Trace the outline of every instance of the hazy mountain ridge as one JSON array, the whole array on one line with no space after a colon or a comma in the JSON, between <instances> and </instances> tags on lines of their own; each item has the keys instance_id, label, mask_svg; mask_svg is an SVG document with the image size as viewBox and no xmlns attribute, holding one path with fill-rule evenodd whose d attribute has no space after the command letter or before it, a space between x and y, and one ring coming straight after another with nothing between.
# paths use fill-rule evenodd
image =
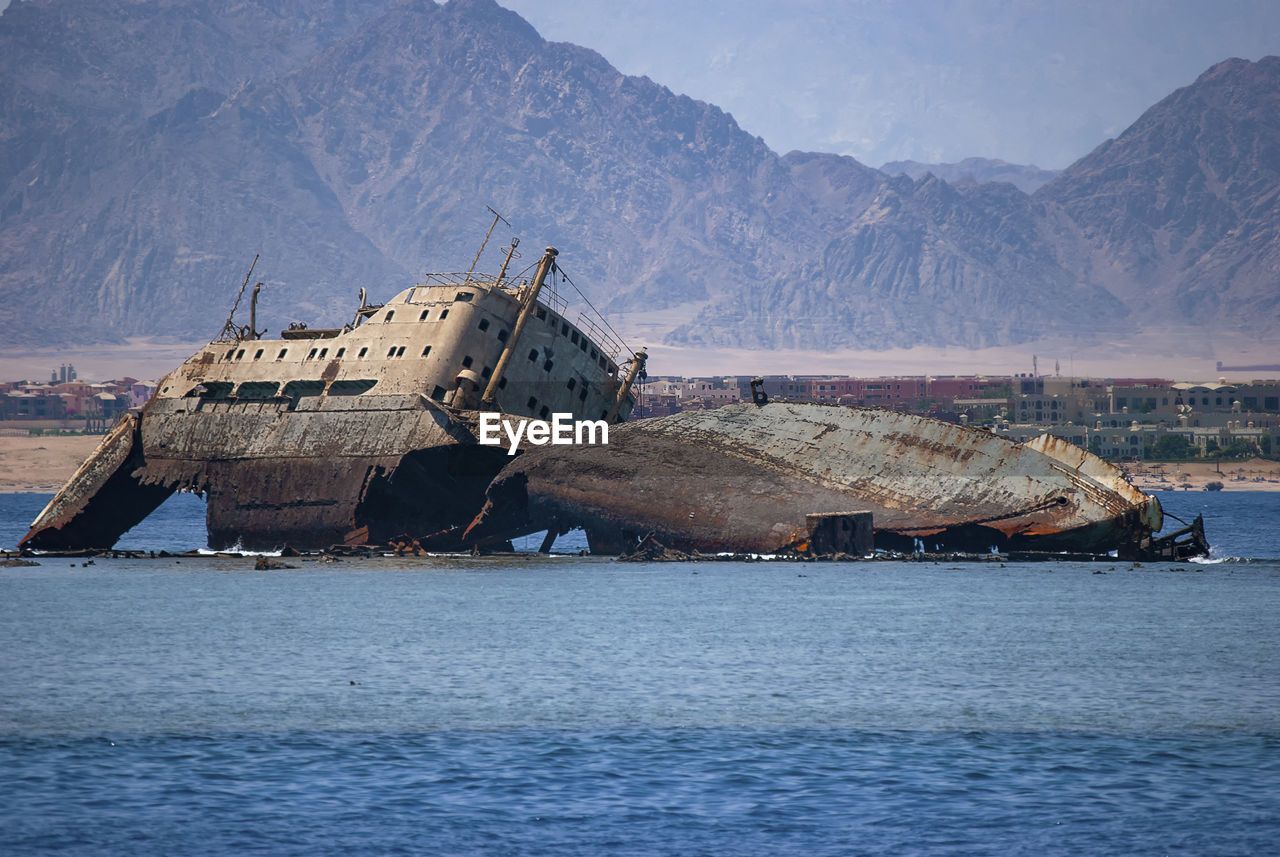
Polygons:
<instances>
[{"instance_id":1,"label":"hazy mountain ridge","mask_svg":"<svg viewBox=\"0 0 1280 857\"><path fill-rule=\"evenodd\" d=\"M986 183L991 182L1007 182L1013 184L1025 193L1032 193L1055 178L1062 171L1042 169L1034 165L1011 164L1002 160L977 157L971 157L955 163L928 164L910 160L884 163L879 169L888 175L905 175L919 180L929 173L952 184L964 182Z\"/></svg>"},{"instance_id":2,"label":"hazy mountain ridge","mask_svg":"<svg viewBox=\"0 0 1280 857\"><path fill-rule=\"evenodd\" d=\"M1078 227L1093 258L1093 270L1111 269L1115 274L1099 276L1100 283L1127 300L1152 300L1159 315L1237 323L1248 329L1262 330L1280 320L1280 155L1280 57L1268 57L1253 63L1234 58L1219 64L1149 109L1127 131L1088 154L1036 194L1036 199L1061 207Z\"/></svg>"},{"instance_id":3,"label":"hazy mountain ridge","mask_svg":"<svg viewBox=\"0 0 1280 857\"><path fill-rule=\"evenodd\" d=\"M289 23L304 19L301 0L257 0L216 15L202 2L45 0L20 3L0 18L0 314L20 344L111 339L145 333L198 338L215 334L254 252L264 254L254 279L264 279L263 315L274 330L291 319L346 321L359 285L387 297L427 270L468 265L486 225L485 202L512 217L531 261L546 243L560 247L565 268L598 304L633 312L699 302L705 309L668 337L674 343L807 348L1009 344L1065 332L1089 339L1189 312L1209 324L1230 324L1243 305L1255 330L1274 329L1277 320L1275 120L1254 102L1278 97L1273 60L1223 63L1147 112L1137 123L1030 196L1008 184L893 178L844 156L792 152L781 158L718 108L618 72L591 49L545 40L518 16L488 0L327 2L310 13L310 24L276 48ZM165 44L133 69L124 69L138 33ZM59 40L60 27L77 33L80 5L93 23L81 37ZM43 34L26 53L4 53L32 32Z\"/></svg>"}]
</instances>

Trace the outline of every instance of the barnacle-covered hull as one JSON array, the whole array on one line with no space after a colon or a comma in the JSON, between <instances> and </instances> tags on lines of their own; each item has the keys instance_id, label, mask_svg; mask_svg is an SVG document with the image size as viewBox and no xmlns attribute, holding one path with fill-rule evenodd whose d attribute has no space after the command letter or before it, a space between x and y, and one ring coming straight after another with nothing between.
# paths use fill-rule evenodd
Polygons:
<instances>
[{"instance_id":1,"label":"barnacle-covered hull","mask_svg":"<svg viewBox=\"0 0 1280 857\"><path fill-rule=\"evenodd\" d=\"M615 427L608 446L532 450L507 466L490 487L485 509L470 526L467 538L478 544L545 529L585 528L595 550L618 553L648 534L677 550L772 552L803 544L810 513L872 511L877 548L910 549L914 546L964 551L1009 550L1104 552L1138 544L1162 526L1159 501L1133 488L1117 469L1085 451L1048 439L1023 446L982 430L892 411L779 402L735 405L711 411L689 412Z\"/></svg>"}]
</instances>

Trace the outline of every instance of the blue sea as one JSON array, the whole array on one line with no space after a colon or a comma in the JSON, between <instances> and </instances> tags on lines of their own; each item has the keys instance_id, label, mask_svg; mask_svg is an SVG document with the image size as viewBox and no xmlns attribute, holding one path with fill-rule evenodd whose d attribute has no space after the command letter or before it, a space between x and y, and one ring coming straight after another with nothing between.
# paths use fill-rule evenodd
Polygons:
<instances>
[{"instance_id":1,"label":"blue sea","mask_svg":"<svg viewBox=\"0 0 1280 857\"><path fill-rule=\"evenodd\" d=\"M0 855L1269 855L1280 847L1280 493L1161 494L1167 510L1187 520L1202 511L1215 556L1202 563L768 563L627 564L590 556L438 557L329 561L290 559L293 569L254 571L252 558L52 559L33 567L0 568ZM180 550L204 544L200 499L179 495L128 536L121 547ZM13 546L49 496L0 494L0 545Z\"/></svg>"}]
</instances>

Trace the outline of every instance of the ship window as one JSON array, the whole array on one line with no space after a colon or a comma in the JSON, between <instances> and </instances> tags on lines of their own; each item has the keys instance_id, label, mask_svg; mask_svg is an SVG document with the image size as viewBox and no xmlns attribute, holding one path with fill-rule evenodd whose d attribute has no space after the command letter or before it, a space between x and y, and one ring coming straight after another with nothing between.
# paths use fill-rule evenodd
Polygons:
<instances>
[{"instance_id":1,"label":"ship window","mask_svg":"<svg viewBox=\"0 0 1280 857\"><path fill-rule=\"evenodd\" d=\"M598 364L602 370L608 371L608 364L604 356L602 355L598 359Z\"/></svg>"},{"instance_id":2,"label":"ship window","mask_svg":"<svg viewBox=\"0 0 1280 857\"><path fill-rule=\"evenodd\" d=\"M576 387L576 378L571 378L566 382L567 389L572 390Z\"/></svg>"},{"instance_id":3,"label":"ship window","mask_svg":"<svg viewBox=\"0 0 1280 857\"><path fill-rule=\"evenodd\" d=\"M585 353L589 350L588 349L587 340L585 336L578 343L581 350Z\"/></svg>"},{"instance_id":4,"label":"ship window","mask_svg":"<svg viewBox=\"0 0 1280 857\"><path fill-rule=\"evenodd\" d=\"M467 292L458 292L455 297L455 302L471 302L474 296L473 293Z\"/></svg>"},{"instance_id":5,"label":"ship window","mask_svg":"<svg viewBox=\"0 0 1280 857\"><path fill-rule=\"evenodd\" d=\"M231 360L234 355L235 349L233 348L227 352L224 358L226 360Z\"/></svg>"},{"instance_id":6,"label":"ship window","mask_svg":"<svg viewBox=\"0 0 1280 857\"><path fill-rule=\"evenodd\" d=\"M490 377L492 373L492 367L486 366L482 368L481 376L486 379Z\"/></svg>"},{"instance_id":7,"label":"ship window","mask_svg":"<svg viewBox=\"0 0 1280 857\"><path fill-rule=\"evenodd\" d=\"M569 326L567 322L562 323L561 331L561 335L565 336L569 335Z\"/></svg>"},{"instance_id":8,"label":"ship window","mask_svg":"<svg viewBox=\"0 0 1280 857\"><path fill-rule=\"evenodd\" d=\"M358 358L364 358L368 351L368 347L362 347L358 353Z\"/></svg>"},{"instance_id":9,"label":"ship window","mask_svg":"<svg viewBox=\"0 0 1280 857\"><path fill-rule=\"evenodd\" d=\"M432 345L426 345L423 350L421 356L426 357L430 355Z\"/></svg>"},{"instance_id":10,"label":"ship window","mask_svg":"<svg viewBox=\"0 0 1280 857\"><path fill-rule=\"evenodd\" d=\"M259 348L254 355L253 360L258 360L262 357L264 353L264 349Z\"/></svg>"},{"instance_id":11,"label":"ship window","mask_svg":"<svg viewBox=\"0 0 1280 857\"><path fill-rule=\"evenodd\" d=\"M378 382L374 379L352 379L350 380L338 380L331 383L329 387L329 394L338 396L357 395L363 394L373 388Z\"/></svg>"},{"instance_id":12,"label":"ship window","mask_svg":"<svg viewBox=\"0 0 1280 857\"><path fill-rule=\"evenodd\" d=\"M509 330L503 329L498 332L497 337L500 342L506 342L509 337Z\"/></svg>"},{"instance_id":13,"label":"ship window","mask_svg":"<svg viewBox=\"0 0 1280 857\"><path fill-rule=\"evenodd\" d=\"M553 367L553 361L549 360L546 360L543 365L543 370L547 372L551 371Z\"/></svg>"},{"instance_id":14,"label":"ship window","mask_svg":"<svg viewBox=\"0 0 1280 857\"><path fill-rule=\"evenodd\" d=\"M570 333L571 342L575 345L579 343L579 337L578 332L575 330Z\"/></svg>"},{"instance_id":15,"label":"ship window","mask_svg":"<svg viewBox=\"0 0 1280 857\"><path fill-rule=\"evenodd\" d=\"M229 397L234 386L232 382L208 382L198 385L187 396L196 395L203 399L223 399Z\"/></svg>"},{"instance_id":16,"label":"ship window","mask_svg":"<svg viewBox=\"0 0 1280 857\"><path fill-rule=\"evenodd\" d=\"M463 368L470 368L473 363L473 358L469 355L465 355L462 361Z\"/></svg>"},{"instance_id":17,"label":"ship window","mask_svg":"<svg viewBox=\"0 0 1280 857\"><path fill-rule=\"evenodd\" d=\"M598 353L595 348L591 348L590 352L590 356L592 360L596 360L598 357Z\"/></svg>"},{"instance_id":18,"label":"ship window","mask_svg":"<svg viewBox=\"0 0 1280 857\"><path fill-rule=\"evenodd\" d=\"M548 406L545 405L540 408L539 413L540 418L545 419L549 416L550 410Z\"/></svg>"},{"instance_id":19,"label":"ship window","mask_svg":"<svg viewBox=\"0 0 1280 857\"><path fill-rule=\"evenodd\" d=\"M507 385L507 380L505 376L500 378L498 385L498 389L504 389Z\"/></svg>"},{"instance_id":20,"label":"ship window","mask_svg":"<svg viewBox=\"0 0 1280 857\"><path fill-rule=\"evenodd\" d=\"M407 346L401 346L396 349L396 357L403 357L406 347Z\"/></svg>"},{"instance_id":21,"label":"ship window","mask_svg":"<svg viewBox=\"0 0 1280 857\"><path fill-rule=\"evenodd\" d=\"M276 382L252 381L242 383L236 393L236 397L244 399L268 399L274 397L280 385Z\"/></svg>"},{"instance_id":22,"label":"ship window","mask_svg":"<svg viewBox=\"0 0 1280 857\"><path fill-rule=\"evenodd\" d=\"M527 408L531 410L537 407L537 401L536 397L530 397L527 403Z\"/></svg>"},{"instance_id":23,"label":"ship window","mask_svg":"<svg viewBox=\"0 0 1280 857\"><path fill-rule=\"evenodd\" d=\"M536 348L530 351L528 358L531 362L536 362L538 356L538 352Z\"/></svg>"},{"instance_id":24,"label":"ship window","mask_svg":"<svg viewBox=\"0 0 1280 857\"><path fill-rule=\"evenodd\" d=\"M286 348L280 351L276 359L277 360L281 360L287 355L288 349Z\"/></svg>"},{"instance_id":25,"label":"ship window","mask_svg":"<svg viewBox=\"0 0 1280 857\"><path fill-rule=\"evenodd\" d=\"M540 320L546 319L547 314L545 308L539 306L536 310L536 317Z\"/></svg>"},{"instance_id":26,"label":"ship window","mask_svg":"<svg viewBox=\"0 0 1280 857\"><path fill-rule=\"evenodd\" d=\"M329 349L325 348L320 351L319 358L323 359L327 356L328 350Z\"/></svg>"},{"instance_id":27,"label":"ship window","mask_svg":"<svg viewBox=\"0 0 1280 857\"><path fill-rule=\"evenodd\" d=\"M388 311L384 319L384 323L391 322L394 317L394 311Z\"/></svg>"},{"instance_id":28,"label":"ship window","mask_svg":"<svg viewBox=\"0 0 1280 857\"><path fill-rule=\"evenodd\" d=\"M588 391L588 387L584 384L580 392L579 397L579 401L585 401L587 397Z\"/></svg>"},{"instance_id":29,"label":"ship window","mask_svg":"<svg viewBox=\"0 0 1280 857\"><path fill-rule=\"evenodd\" d=\"M245 350L240 348L236 355L236 360L240 360L244 356ZM1206 402L1207 404L1207 399Z\"/></svg>"},{"instance_id":30,"label":"ship window","mask_svg":"<svg viewBox=\"0 0 1280 857\"><path fill-rule=\"evenodd\" d=\"M445 309L441 311L440 320L444 320L448 315L449 309Z\"/></svg>"},{"instance_id":31,"label":"ship window","mask_svg":"<svg viewBox=\"0 0 1280 857\"><path fill-rule=\"evenodd\" d=\"M438 401L442 401L445 394L444 388L440 385L436 385L431 394L431 398Z\"/></svg>"},{"instance_id":32,"label":"ship window","mask_svg":"<svg viewBox=\"0 0 1280 857\"><path fill-rule=\"evenodd\" d=\"M296 398L304 396L312 396L322 394L326 382L318 380L295 380L287 383L284 388L283 395L288 398Z\"/></svg>"},{"instance_id":33,"label":"ship window","mask_svg":"<svg viewBox=\"0 0 1280 857\"><path fill-rule=\"evenodd\" d=\"M392 346L389 350L387 356L390 358L395 356L396 351L396 347Z\"/></svg>"},{"instance_id":34,"label":"ship window","mask_svg":"<svg viewBox=\"0 0 1280 857\"><path fill-rule=\"evenodd\" d=\"M488 319L481 319L478 325L478 329L482 331L486 331L490 327L490 323Z\"/></svg>"},{"instance_id":35,"label":"ship window","mask_svg":"<svg viewBox=\"0 0 1280 857\"><path fill-rule=\"evenodd\" d=\"M343 357L345 353L345 347L339 348L335 355L335 359L339 359Z\"/></svg>"},{"instance_id":36,"label":"ship window","mask_svg":"<svg viewBox=\"0 0 1280 857\"><path fill-rule=\"evenodd\" d=\"M312 348L309 353L307 359L315 358L318 350L317 348Z\"/></svg>"},{"instance_id":37,"label":"ship window","mask_svg":"<svg viewBox=\"0 0 1280 857\"><path fill-rule=\"evenodd\" d=\"M423 310L420 315L419 321L424 321L428 318L429 314L429 310Z\"/></svg>"}]
</instances>

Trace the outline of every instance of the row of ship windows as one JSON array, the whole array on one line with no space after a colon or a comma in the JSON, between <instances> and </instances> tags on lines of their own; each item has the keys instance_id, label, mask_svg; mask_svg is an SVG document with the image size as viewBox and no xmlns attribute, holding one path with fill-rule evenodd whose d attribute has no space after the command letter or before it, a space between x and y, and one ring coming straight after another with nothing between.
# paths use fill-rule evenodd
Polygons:
<instances>
[{"instance_id":1,"label":"row of ship windows","mask_svg":"<svg viewBox=\"0 0 1280 857\"><path fill-rule=\"evenodd\" d=\"M589 340L585 334L581 334L567 322L557 318L553 312L549 313L544 307L539 306L535 313L540 320L546 320L554 332L558 323L560 327L560 334L569 338L572 344L576 345L585 353L589 353L590 358L598 363L601 369L611 373L616 371L616 366L594 347L590 346Z\"/></svg>"},{"instance_id":2,"label":"row of ship windows","mask_svg":"<svg viewBox=\"0 0 1280 857\"><path fill-rule=\"evenodd\" d=\"M207 382L199 384L186 393L185 397L198 397L202 399L245 399L260 400L280 398L290 399L306 396L315 396L326 392L326 382L322 380L295 380L285 384L282 391L278 382L264 381L248 381L240 383L238 387L232 382ZM375 379L334 380L327 384L327 394L340 396L360 395L374 388L379 381Z\"/></svg>"},{"instance_id":3,"label":"row of ship windows","mask_svg":"<svg viewBox=\"0 0 1280 857\"><path fill-rule=\"evenodd\" d=\"M327 359L329 348L311 348L305 360ZM386 356L390 358L403 357L407 346L391 346ZM231 360L239 360L244 357L245 350L240 348L237 352L235 348L227 353L224 359ZM334 355L334 359L340 359L345 356L346 348L342 347L337 349ZM287 355L289 349L285 348L280 350L275 359L278 361L284 359ZM357 355L357 359L361 359L367 356L369 348L366 346L361 348ZM252 359L256 361L262 357L265 349L258 349ZM430 355L431 345L426 345L420 356L425 357Z\"/></svg>"},{"instance_id":4,"label":"row of ship windows","mask_svg":"<svg viewBox=\"0 0 1280 857\"><path fill-rule=\"evenodd\" d=\"M388 323L394 320L395 310L388 310L383 319L383 323ZM426 321L429 317L430 310L423 310L420 314L418 321ZM445 307L441 312L437 320L442 321L448 317L449 310Z\"/></svg>"},{"instance_id":5,"label":"row of ship windows","mask_svg":"<svg viewBox=\"0 0 1280 857\"><path fill-rule=\"evenodd\" d=\"M562 322L561 333L569 336L571 342L597 362L601 369L607 372L615 372L617 367L595 348L588 345L588 338L584 335L580 336L576 329L571 329L567 322ZM329 351L328 347L322 348L317 346L311 349L305 359L326 359ZM227 352L224 359L238 361L244 357L245 349L233 349ZM406 346L392 346L387 353L388 358L404 357ZM505 329L500 329L497 335L498 340L505 343L511 333ZM482 318L477 326L479 330L486 331L491 325L489 320ZM340 359L345 356L346 348L341 346L335 352L334 359ZM282 360L287 356L288 348L282 348L274 359ZM259 348L252 358L255 362L263 357L265 349ZM357 355L357 359L362 359L367 356L368 346L361 348ZM538 307L538 318L547 318L546 308ZM427 357L431 350L431 345L426 345L420 357ZM547 360L544 366L544 371L551 371L553 361ZM419 320L426 320L430 310L423 310ZM394 316L394 311L389 311L384 320L390 322ZM537 350L530 353L530 361L537 361ZM446 318L448 313L447 308L441 312L440 320ZM551 313L551 326L555 328L556 318Z\"/></svg>"}]
</instances>

